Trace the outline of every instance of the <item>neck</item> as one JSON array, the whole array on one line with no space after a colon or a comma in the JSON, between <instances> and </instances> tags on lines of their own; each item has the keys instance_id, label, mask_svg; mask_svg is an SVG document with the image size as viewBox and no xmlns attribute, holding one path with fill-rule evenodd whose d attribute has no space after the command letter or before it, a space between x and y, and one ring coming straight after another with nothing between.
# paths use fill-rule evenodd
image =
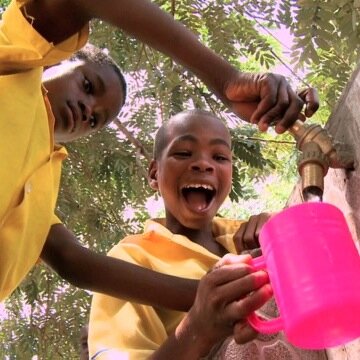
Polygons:
<instances>
[{"instance_id":1,"label":"neck","mask_svg":"<svg viewBox=\"0 0 360 360\"><path fill-rule=\"evenodd\" d=\"M174 218L170 216L166 216L166 226L172 233L182 235L186 237L193 242L198 244L202 246L212 253L221 257L228 252L223 246L216 241L212 232L212 224L210 223L206 224L199 229L195 229L189 228L185 226L179 222Z\"/></svg>"}]
</instances>

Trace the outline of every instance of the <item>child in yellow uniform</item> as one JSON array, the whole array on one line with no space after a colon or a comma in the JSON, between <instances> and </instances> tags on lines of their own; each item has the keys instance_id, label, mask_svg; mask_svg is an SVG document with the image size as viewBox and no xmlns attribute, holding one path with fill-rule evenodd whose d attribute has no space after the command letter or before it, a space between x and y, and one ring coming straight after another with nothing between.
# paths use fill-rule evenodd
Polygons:
<instances>
[{"instance_id":1,"label":"child in yellow uniform","mask_svg":"<svg viewBox=\"0 0 360 360\"><path fill-rule=\"evenodd\" d=\"M149 170L149 185L160 193L164 201L165 219L155 219L147 221L143 234L127 236L109 252L110 256L172 275L197 279L201 279L194 305L187 314L170 310L164 310L98 294L94 295L91 307L89 329L89 348L92 359L104 360L109 359L198 359L208 355L210 351L217 352L212 348L232 334L238 343L252 340L256 335L246 322L246 317L265 303L272 296L266 273L253 271L249 265L250 256L240 256L239 260L225 257L216 268L208 273L225 253L236 253L233 237L243 222L215 217L219 208L230 191L232 178L232 158L230 134L222 122L211 114L198 110L184 112L176 115L160 128L155 138L154 157ZM252 229L254 236L259 231L253 218L253 224L246 224L245 228ZM262 357L242 357L238 359L254 360ZM310 359L326 359L316 355ZM257 226L263 225L260 220ZM300 353L295 349L295 355ZM293 360L298 358L286 357Z\"/></svg>"},{"instance_id":2,"label":"child in yellow uniform","mask_svg":"<svg viewBox=\"0 0 360 360\"><path fill-rule=\"evenodd\" d=\"M304 102L293 92L283 77L271 74L257 75L240 73L225 61L199 43L191 33L149 1L141 0L56 0L13 0L4 13L0 25L0 174L1 180L0 203L0 300L6 298L18 285L40 256L63 277L78 286L146 303L181 309L188 309L193 300L197 282L171 278L113 259L107 259L80 246L72 233L65 228L53 214L58 192L61 163L67 154L65 148L55 143L70 141L97 130L115 118L124 102L124 84L112 65L76 58L71 61L63 61L86 43L88 34L88 21L96 16L117 26L178 60L194 72L227 104L238 114L266 129L273 120L279 121L276 129L281 132L297 118ZM306 100L308 115L317 108L317 101L312 92ZM182 290L182 297L172 296L174 287Z\"/></svg>"}]
</instances>

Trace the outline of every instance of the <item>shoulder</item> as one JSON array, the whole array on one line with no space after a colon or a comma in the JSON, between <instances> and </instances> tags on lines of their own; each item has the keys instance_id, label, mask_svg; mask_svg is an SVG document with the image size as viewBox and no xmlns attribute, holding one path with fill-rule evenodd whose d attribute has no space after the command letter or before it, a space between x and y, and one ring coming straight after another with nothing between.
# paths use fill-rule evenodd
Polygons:
<instances>
[{"instance_id":1,"label":"shoulder","mask_svg":"<svg viewBox=\"0 0 360 360\"><path fill-rule=\"evenodd\" d=\"M228 235L236 233L236 232L244 221L243 220L233 219L223 218L219 217L215 217L213 220L212 224L212 228L214 236L216 237L224 235Z\"/></svg>"},{"instance_id":2,"label":"shoulder","mask_svg":"<svg viewBox=\"0 0 360 360\"><path fill-rule=\"evenodd\" d=\"M51 42L47 41L41 34L36 31L32 24L33 19L29 16L26 16L26 7L27 1L19 1L13 0L2 15L2 20L0 24L0 74L11 74L38 67L49 66L68 58L76 51L86 44L88 36L88 27L86 27L76 34L56 46ZM24 11L20 10L25 4Z\"/></svg>"}]
</instances>

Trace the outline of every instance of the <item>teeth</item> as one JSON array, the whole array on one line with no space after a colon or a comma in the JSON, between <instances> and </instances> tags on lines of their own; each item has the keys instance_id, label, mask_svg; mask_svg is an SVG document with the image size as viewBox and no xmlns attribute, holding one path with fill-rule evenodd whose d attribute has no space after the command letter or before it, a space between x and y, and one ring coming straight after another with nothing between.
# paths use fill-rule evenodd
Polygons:
<instances>
[{"instance_id":1,"label":"teeth","mask_svg":"<svg viewBox=\"0 0 360 360\"><path fill-rule=\"evenodd\" d=\"M187 185L183 188L202 188L213 191L214 189L211 185L203 184L190 184L188 185Z\"/></svg>"}]
</instances>

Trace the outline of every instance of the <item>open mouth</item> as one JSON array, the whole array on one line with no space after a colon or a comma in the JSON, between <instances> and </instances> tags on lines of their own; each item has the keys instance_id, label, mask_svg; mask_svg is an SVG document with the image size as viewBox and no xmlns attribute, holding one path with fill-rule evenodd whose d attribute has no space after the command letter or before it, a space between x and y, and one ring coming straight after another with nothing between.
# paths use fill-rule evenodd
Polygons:
<instances>
[{"instance_id":1,"label":"open mouth","mask_svg":"<svg viewBox=\"0 0 360 360\"><path fill-rule=\"evenodd\" d=\"M216 194L216 190L211 185L201 184L191 184L183 187L181 191L184 198L189 207L195 211L203 211L207 209L210 205Z\"/></svg>"},{"instance_id":2,"label":"open mouth","mask_svg":"<svg viewBox=\"0 0 360 360\"><path fill-rule=\"evenodd\" d=\"M67 104L69 111L69 115L67 119L67 129L69 133L70 133L74 132L76 125L77 114L75 109L73 105L68 101L67 100Z\"/></svg>"}]
</instances>

